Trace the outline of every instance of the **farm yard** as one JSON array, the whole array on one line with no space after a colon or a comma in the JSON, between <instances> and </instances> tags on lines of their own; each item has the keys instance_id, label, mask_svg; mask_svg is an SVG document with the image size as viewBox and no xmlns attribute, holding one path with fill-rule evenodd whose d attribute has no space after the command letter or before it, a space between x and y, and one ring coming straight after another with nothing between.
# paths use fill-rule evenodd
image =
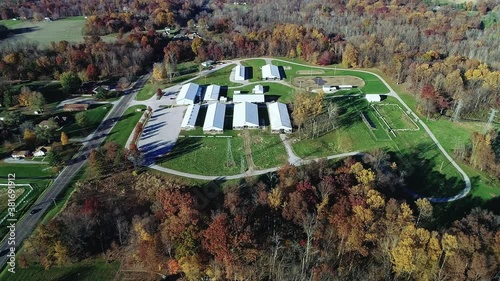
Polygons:
<instances>
[{"instance_id":1,"label":"farm yard","mask_svg":"<svg viewBox=\"0 0 500 281\"><path fill-rule=\"evenodd\" d=\"M365 82L361 78L353 76L321 76L316 75L312 76L299 76L292 79L292 85L310 90L315 89L320 89L324 85L351 85L357 88L361 88L365 86ZM302 70L297 72L303 72Z\"/></svg>"}]
</instances>

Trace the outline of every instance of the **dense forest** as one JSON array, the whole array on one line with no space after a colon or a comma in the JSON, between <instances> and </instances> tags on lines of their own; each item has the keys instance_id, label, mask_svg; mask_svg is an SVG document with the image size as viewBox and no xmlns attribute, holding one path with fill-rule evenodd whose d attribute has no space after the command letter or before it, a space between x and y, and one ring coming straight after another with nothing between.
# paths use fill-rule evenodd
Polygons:
<instances>
[{"instance_id":1,"label":"dense forest","mask_svg":"<svg viewBox=\"0 0 500 281\"><path fill-rule=\"evenodd\" d=\"M153 272L195 280L205 277L221 280L488 280L495 276L500 265L500 217L486 210L474 209L461 219L445 225L434 220L433 207L427 199L419 199L409 205L402 199L387 198L384 194L391 190L397 195L404 186L397 163L381 153L365 155L357 159L352 158L333 164L325 160L301 167L284 166L274 175L266 175L258 179L244 179L238 183L228 184L222 189L214 182L199 186L188 187L146 172L134 177L131 172L113 173L102 171L107 177L80 183L63 212L46 225L42 225L29 240L26 252L19 257L21 267L38 261L47 268L96 256L104 256L108 261L119 260L124 268ZM120 153L101 149L110 164ZM99 166L91 163L91 169Z\"/></svg>"}]
</instances>

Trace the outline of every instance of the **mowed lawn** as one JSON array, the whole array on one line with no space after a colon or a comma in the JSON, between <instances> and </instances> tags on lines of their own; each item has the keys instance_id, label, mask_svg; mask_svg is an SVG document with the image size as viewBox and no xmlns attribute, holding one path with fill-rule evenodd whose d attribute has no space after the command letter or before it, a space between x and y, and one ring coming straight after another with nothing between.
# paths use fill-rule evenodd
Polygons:
<instances>
[{"instance_id":1,"label":"mowed lawn","mask_svg":"<svg viewBox=\"0 0 500 281\"><path fill-rule=\"evenodd\" d=\"M16 41L34 41L38 42L43 46L47 46L52 42L58 42L64 40L71 42L79 42L83 41L83 35L82 30L86 20L82 17L74 17L47 22L43 21L37 22L33 21L15 21L9 20L4 22L10 25L10 29L17 34L1 41L0 44ZM20 23L13 23L18 22Z\"/></svg>"},{"instance_id":2,"label":"mowed lawn","mask_svg":"<svg viewBox=\"0 0 500 281\"><path fill-rule=\"evenodd\" d=\"M106 138L105 142L114 142L118 144L123 147L125 146L128 139L144 112L147 106L141 105L137 105L131 107L127 109L120 119L115 125ZM137 111L137 109L141 109L141 111Z\"/></svg>"},{"instance_id":3,"label":"mowed lawn","mask_svg":"<svg viewBox=\"0 0 500 281\"><path fill-rule=\"evenodd\" d=\"M53 281L57 280L86 281L98 281L113 280L120 266L118 262L109 263L99 260L98 261L82 262L60 266L51 267L49 270L45 270L41 265L32 265L26 268L22 268L16 267L16 271L15 275L4 270L0 277L1 280L17 281L23 281L27 280L34 281Z\"/></svg>"},{"instance_id":4,"label":"mowed lawn","mask_svg":"<svg viewBox=\"0 0 500 281\"><path fill-rule=\"evenodd\" d=\"M71 138L85 137L92 132L98 127L113 105L111 104L97 104L92 106L86 111L81 111L86 113L87 119L87 126L81 127L75 122L63 127L61 130L65 132ZM74 117L79 112L72 112Z\"/></svg>"},{"instance_id":5,"label":"mowed lawn","mask_svg":"<svg viewBox=\"0 0 500 281\"><path fill-rule=\"evenodd\" d=\"M269 132L261 130L250 130L251 136L251 148L253 161L257 169L263 169L281 166L287 163L288 157L284 146L278 134L270 134Z\"/></svg>"},{"instance_id":6,"label":"mowed lawn","mask_svg":"<svg viewBox=\"0 0 500 281\"><path fill-rule=\"evenodd\" d=\"M418 129L418 127L402 109L398 105L392 104L376 104L378 105L373 105L383 117L389 126L393 129Z\"/></svg>"},{"instance_id":7,"label":"mowed lawn","mask_svg":"<svg viewBox=\"0 0 500 281\"><path fill-rule=\"evenodd\" d=\"M218 176L238 174L241 172L241 158L244 157L243 140L239 137L226 138L220 137L209 136L200 138L194 137L189 137L179 138L176 144L170 153L160 163L161 166L184 172L203 175ZM227 154L228 142L230 140L232 153L233 154L228 156L234 160L235 166L227 167L228 152Z\"/></svg>"},{"instance_id":8,"label":"mowed lawn","mask_svg":"<svg viewBox=\"0 0 500 281\"><path fill-rule=\"evenodd\" d=\"M356 70L344 69L337 69L331 68L323 69L322 67L314 66L302 66L276 60L272 60L272 63L278 66L283 66L286 74L286 81L292 81L294 77L304 76L308 76L303 74L298 74L297 71L308 71L318 69L324 70L324 74L313 75L316 76L353 76L358 77L364 80L365 86L360 89L366 94L384 94L389 92L389 90L381 80L374 75L370 73L361 72Z\"/></svg>"},{"instance_id":9,"label":"mowed lawn","mask_svg":"<svg viewBox=\"0 0 500 281\"><path fill-rule=\"evenodd\" d=\"M232 98L235 91L239 90L243 93L252 93L252 89L257 85L262 85L265 90L266 102L271 101L278 100L285 103L292 101L294 94L296 90L294 88L284 85L280 83L266 82L260 83L252 83L252 84L239 87L232 87L228 89L228 97Z\"/></svg>"},{"instance_id":10,"label":"mowed lawn","mask_svg":"<svg viewBox=\"0 0 500 281\"><path fill-rule=\"evenodd\" d=\"M22 164L6 163L2 161L0 164L0 176L1 180L6 182L7 175L10 174L15 173L15 175L17 180L21 179L32 178L44 178L53 176L54 174L53 170L47 165L41 164Z\"/></svg>"},{"instance_id":11,"label":"mowed lawn","mask_svg":"<svg viewBox=\"0 0 500 281\"><path fill-rule=\"evenodd\" d=\"M230 75L232 70L235 66L235 64L231 64L227 66L226 66L211 73L194 80L194 81L191 82L201 85L208 85L213 84L221 86L227 86L229 87L241 85L241 84L234 83L230 81Z\"/></svg>"},{"instance_id":12,"label":"mowed lawn","mask_svg":"<svg viewBox=\"0 0 500 281\"><path fill-rule=\"evenodd\" d=\"M246 74L250 76L250 77L249 81L254 82L261 81L262 79L262 72L261 68L267 63L264 59L250 59L248 60L242 61L241 64L246 67L247 67L247 71L251 72Z\"/></svg>"}]
</instances>

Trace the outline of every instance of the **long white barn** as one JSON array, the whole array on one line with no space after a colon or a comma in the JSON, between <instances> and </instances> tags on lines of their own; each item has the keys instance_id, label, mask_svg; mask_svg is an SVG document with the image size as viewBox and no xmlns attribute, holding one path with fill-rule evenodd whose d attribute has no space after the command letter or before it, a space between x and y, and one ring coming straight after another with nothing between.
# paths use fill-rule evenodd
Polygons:
<instances>
[{"instance_id":1,"label":"long white barn","mask_svg":"<svg viewBox=\"0 0 500 281\"><path fill-rule=\"evenodd\" d=\"M252 129L259 128L258 106L255 104L247 102L243 102L241 103L236 103L234 106L233 129Z\"/></svg>"},{"instance_id":2,"label":"long white barn","mask_svg":"<svg viewBox=\"0 0 500 281\"><path fill-rule=\"evenodd\" d=\"M203 131L206 132L223 132L224 126L225 115L226 105L221 103L213 103L208 105L205 120L203 127Z\"/></svg>"},{"instance_id":3,"label":"long white barn","mask_svg":"<svg viewBox=\"0 0 500 281\"><path fill-rule=\"evenodd\" d=\"M271 131L275 133L292 133L292 126L290 118L286 104L281 103L277 102L267 104L268 108L269 117L270 121Z\"/></svg>"},{"instance_id":4,"label":"long white barn","mask_svg":"<svg viewBox=\"0 0 500 281\"><path fill-rule=\"evenodd\" d=\"M194 83L189 83L182 86L180 91L176 98L176 103L179 104L187 105L196 103L197 99L200 95L201 91L201 89L199 85Z\"/></svg>"},{"instance_id":5,"label":"long white barn","mask_svg":"<svg viewBox=\"0 0 500 281\"><path fill-rule=\"evenodd\" d=\"M219 99L220 91L221 87L217 85L209 85L206 89L205 93L204 98L203 100L206 102L212 101L216 101Z\"/></svg>"},{"instance_id":6,"label":"long white barn","mask_svg":"<svg viewBox=\"0 0 500 281\"><path fill-rule=\"evenodd\" d=\"M184 130L194 129L195 128L195 124L199 113L200 108L200 104L192 104L188 106L181 124L181 129Z\"/></svg>"},{"instance_id":7,"label":"long white barn","mask_svg":"<svg viewBox=\"0 0 500 281\"><path fill-rule=\"evenodd\" d=\"M274 79L274 80L278 79L282 79L279 69L277 66L271 64L267 64L262 67L262 79L266 79L264 80L270 79Z\"/></svg>"},{"instance_id":8,"label":"long white barn","mask_svg":"<svg viewBox=\"0 0 500 281\"><path fill-rule=\"evenodd\" d=\"M234 71L234 80L238 81L242 81L246 80L246 76L245 67L243 65L239 64L233 69Z\"/></svg>"},{"instance_id":9,"label":"long white barn","mask_svg":"<svg viewBox=\"0 0 500 281\"><path fill-rule=\"evenodd\" d=\"M237 93L233 94L233 103L244 102L259 103L263 103L265 102L265 98L264 94L235 94Z\"/></svg>"}]
</instances>

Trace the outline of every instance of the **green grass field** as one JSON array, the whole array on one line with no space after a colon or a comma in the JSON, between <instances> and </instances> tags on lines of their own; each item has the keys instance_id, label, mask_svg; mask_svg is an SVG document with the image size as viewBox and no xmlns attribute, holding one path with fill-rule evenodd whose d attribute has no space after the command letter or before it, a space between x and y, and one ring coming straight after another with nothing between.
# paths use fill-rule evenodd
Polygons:
<instances>
[{"instance_id":1,"label":"green grass field","mask_svg":"<svg viewBox=\"0 0 500 281\"><path fill-rule=\"evenodd\" d=\"M230 138L232 154L232 157L236 165L231 167L226 167L228 138L210 137L195 138L193 137L186 137L184 138L179 138L176 144L170 153L159 164L164 167L170 168L175 170L197 174L217 176L222 175L230 175L240 173L240 165L241 157L244 156L243 146L243 142L241 138L235 137Z\"/></svg>"},{"instance_id":2,"label":"green grass field","mask_svg":"<svg viewBox=\"0 0 500 281\"><path fill-rule=\"evenodd\" d=\"M105 142L114 142L118 144L123 147L125 146L128 139L134 128L146 109L146 106L142 105L137 105L131 107L127 109L119 121L115 125L111 131L106 138ZM137 109L141 109L141 112L136 111Z\"/></svg>"},{"instance_id":3,"label":"green grass field","mask_svg":"<svg viewBox=\"0 0 500 281\"><path fill-rule=\"evenodd\" d=\"M279 136L275 134L271 134L268 132L260 130L250 130L251 138L251 145L252 157L255 165L257 169L263 169L281 166L287 163L287 154L284 146Z\"/></svg>"},{"instance_id":4,"label":"green grass field","mask_svg":"<svg viewBox=\"0 0 500 281\"><path fill-rule=\"evenodd\" d=\"M229 88L228 93L228 97L232 97L235 90L239 90L245 92L251 93L253 88L257 85L261 85L268 90L265 94L268 98L273 100L277 99L281 102L287 103L292 101L295 90L291 87L279 83L267 82L258 83L237 87L233 87Z\"/></svg>"},{"instance_id":5,"label":"green grass field","mask_svg":"<svg viewBox=\"0 0 500 281\"><path fill-rule=\"evenodd\" d=\"M312 76L353 76L358 77L364 80L365 84L366 85L360 89L366 94L381 94L388 93L389 91L382 81L372 74L368 73L361 72L354 70L343 69L339 68L340 69L323 69L325 74L317 75ZM307 76L302 74L298 74L297 71L302 71L319 70L320 68L313 66L301 66L276 60L272 60L272 63L278 66L283 66L285 70L286 76L286 80L290 82L294 77Z\"/></svg>"},{"instance_id":6,"label":"green grass field","mask_svg":"<svg viewBox=\"0 0 500 281\"><path fill-rule=\"evenodd\" d=\"M221 86L227 86L229 87L242 85L236 83L230 82L230 76L232 69L236 66L233 64L231 64L220 69L207 75L194 80L193 83L196 83L200 85L208 85L213 84Z\"/></svg>"},{"instance_id":7,"label":"green grass field","mask_svg":"<svg viewBox=\"0 0 500 281\"><path fill-rule=\"evenodd\" d=\"M14 36L8 38L1 41L0 44L12 41L37 41L43 46L47 46L52 42L58 42L64 40L71 42L79 42L83 41L82 29L85 24L85 19L82 17L74 17L48 22L42 21L38 22L24 21L13 21L11 20L3 21L11 29L19 33Z\"/></svg>"},{"instance_id":8,"label":"green grass field","mask_svg":"<svg viewBox=\"0 0 500 281\"><path fill-rule=\"evenodd\" d=\"M0 186L0 213L2 213L7 207L9 196L8 191L8 187L6 186ZM15 187L15 198L20 198L25 191L26 188L30 188L28 187Z\"/></svg>"},{"instance_id":9,"label":"green grass field","mask_svg":"<svg viewBox=\"0 0 500 281\"><path fill-rule=\"evenodd\" d=\"M63 127L61 130L65 132L71 138L85 137L96 129L102 121L106 115L112 108L112 104L99 104L92 107L88 110L83 112L87 114L88 125L82 128L75 122ZM71 114L75 115L79 112L74 112Z\"/></svg>"},{"instance_id":10,"label":"green grass field","mask_svg":"<svg viewBox=\"0 0 500 281\"><path fill-rule=\"evenodd\" d=\"M402 109L398 105L390 104L377 104L373 106L383 117L387 123L391 128L396 130L405 129L418 129L418 127Z\"/></svg>"},{"instance_id":11,"label":"green grass field","mask_svg":"<svg viewBox=\"0 0 500 281\"><path fill-rule=\"evenodd\" d=\"M241 64L246 67L251 67L251 72L249 81L253 82L257 82L262 80L261 78L262 74L261 67L265 65L266 64L265 60L261 59L250 59L248 60L242 61Z\"/></svg>"},{"instance_id":12,"label":"green grass field","mask_svg":"<svg viewBox=\"0 0 500 281\"><path fill-rule=\"evenodd\" d=\"M117 262L108 263L102 260L94 260L90 261L86 261L60 266L55 266L46 271L42 266L37 265L33 265L26 268L16 268L16 272L15 275L4 270L0 276L0 280L19 281L23 281L27 280L34 281L53 281L57 280L62 281L62 280L81 281L98 281L113 280L114 277L119 269L119 263Z\"/></svg>"}]
</instances>

